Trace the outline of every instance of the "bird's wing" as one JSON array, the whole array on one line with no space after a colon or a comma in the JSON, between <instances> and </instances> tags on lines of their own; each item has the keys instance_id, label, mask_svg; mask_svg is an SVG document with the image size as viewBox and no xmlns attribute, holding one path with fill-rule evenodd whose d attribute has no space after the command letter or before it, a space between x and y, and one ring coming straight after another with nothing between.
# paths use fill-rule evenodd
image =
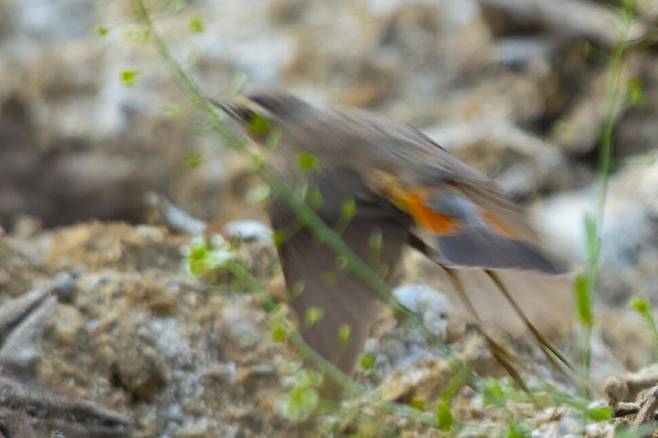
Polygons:
<instances>
[{"instance_id":1,"label":"bird's wing","mask_svg":"<svg viewBox=\"0 0 658 438\"><path fill-rule=\"evenodd\" d=\"M425 165L404 174L380 173L370 179L371 187L415 220L414 238L416 247L420 243L426 255L441 265L456 267L473 267L489 269L508 269L533 270L548 273L563 273L563 267L555 259L540 248L535 235L522 209L509 202L493 183L475 172L466 174L460 169L466 166L454 159L460 167L454 168L447 166L450 162L443 158L440 166ZM448 155L446 151L436 150L442 154Z\"/></svg>"},{"instance_id":2,"label":"bird's wing","mask_svg":"<svg viewBox=\"0 0 658 438\"><path fill-rule=\"evenodd\" d=\"M353 136L349 143L359 145L353 150L371 159L355 159L352 166L358 167L371 189L413 218L416 224L416 237L425 243L429 257L445 266L535 270L550 273L560 272L562 267L539 247L535 234L522 209L507 200L493 181L452 155L420 131L409 125L395 122L369 113L350 111L342 113L344 119L354 125L349 131Z\"/></svg>"},{"instance_id":3,"label":"bird's wing","mask_svg":"<svg viewBox=\"0 0 658 438\"><path fill-rule=\"evenodd\" d=\"M290 304L300 320L299 330L306 342L322 356L349 374L353 371L359 354L367 338L369 330L380 308L377 295L355 274L340 268L335 251L312 235L310 231L302 229L287 238L278 248L284 274L291 295ZM372 255L371 234L375 231L382 234L382 246L378 253L378 262L388 266L389 276L399 263L406 236L404 229L395 224L378 223L368 220L364 221L356 219L344 230L342 237L358 257L368 262ZM284 219L285 209L276 206L269 211L274 228L279 227L286 223ZM306 320L310 309L318 309L322 317L312 323ZM350 335L345 339L346 331Z\"/></svg>"},{"instance_id":4,"label":"bird's wing","mask_svg":"<svg viewBox=\"0 0 658 438\"><path fill-rule=\"evenodd\" d=\"M337 268L335 252L331 248L320 244L307 231L301 231L279 247L280 256L284 273L291 295L290 303L300 322L299 330L304 339L315 351L345 372L351 373L376 313L378 301L376 294L359 280ZM318 309L320 317L317 321L308 321L307 317L312 309ZM342 340L340 335L341 327L345 327L349 334L349 340Z\"/></svg>"}]
</instances>

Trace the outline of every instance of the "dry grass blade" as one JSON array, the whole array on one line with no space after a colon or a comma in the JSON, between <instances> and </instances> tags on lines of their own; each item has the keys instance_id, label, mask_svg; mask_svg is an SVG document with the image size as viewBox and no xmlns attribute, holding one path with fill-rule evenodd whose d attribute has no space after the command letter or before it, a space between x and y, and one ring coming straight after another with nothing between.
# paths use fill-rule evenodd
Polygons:
<instances>
[{"instance_id":1,"label":"dry grass blade","mask_svg":"<svg viewBox=\"0 0 658 438\"><path fill-rule=\"evenodd\" d=\"M465 292L462 283L452 269L442 266L455 290L466 307L473 315L477 322L476 328L483 337L487 343L488 348L494 357L521 389L530 394L529 389L525 383L515 363L518 364L518 360L501 345L494 340L490 336L486 334L482 327L481 320L475 308Z\"/></svg>"},{"instance_id":2,"label":"dry grass blade","mask_svg":"<svg viewBox=\"0 0 658 438\"><path fill-rule=\"evenodd\" d=\"M527 317L523 311L510 294L499 275L495 271L485 270L485 272L496 285L532 334L544 354L551 364L557 369L564 372L563 368L557 363L556 358L571 371L575 372L574 368L571 364L553 344L547 339L541 333Z\"/></svg>"},{"instance_id":3,"label":"dry grass blade","mask_svg":"<svg viewBox=\"0 0 658 438\"><path fill-rule=\"evenodd\" d=\"M489 350L498 362L523 391L527 393L532 400L532 395L530 391L517 368L514 364L514 362L518 363L518 360L507 350L485 333L483 332L482 327L478 325L478 329L480 333L486 341Z\"/></svg>"}]
</instances>

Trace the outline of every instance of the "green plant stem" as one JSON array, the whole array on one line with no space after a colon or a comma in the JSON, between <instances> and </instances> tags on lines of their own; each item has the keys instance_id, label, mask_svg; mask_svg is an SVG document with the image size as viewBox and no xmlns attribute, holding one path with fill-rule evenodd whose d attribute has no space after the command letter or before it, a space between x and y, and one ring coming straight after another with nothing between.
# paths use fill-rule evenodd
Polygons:
<instances>
[{"instance_id":1,"label":"green plant stem","mask_svg":"<svg viewBox=\"0 0 658 438\"><path fill-rule=\"evenodd\" d=\"M596 299L597 277L600 260L601 232L603 225L610 173L612 166L612 146L615 123L621 107L623 90L621 80L624 63L624 55L628 46L626 39L631 23L629 6L625 6L628 10L624 10L625 26L615 47L610 61L611 71L610 83L608 87L609 93L608 107L598 150L598 193L594 218L595 230L595 242L589 242L596 246L590 249L585 272L587 289L587 297L590 313ZM595 320L591 319L583 324L582 331L581 363L582 371L581 391L586 392L591 370L591 340Z\"/></svg>"}]
</instances>

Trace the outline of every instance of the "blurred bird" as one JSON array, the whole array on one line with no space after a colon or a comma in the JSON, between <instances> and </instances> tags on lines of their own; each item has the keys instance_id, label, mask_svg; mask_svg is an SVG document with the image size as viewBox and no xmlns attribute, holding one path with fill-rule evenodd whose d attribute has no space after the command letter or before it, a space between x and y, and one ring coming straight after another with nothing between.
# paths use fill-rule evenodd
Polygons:
<instances>
[{"instance_id":1,"label":"blurred bird","mask_svg":"<svg viewBox=\"0 0 658 438\"><path fill-rule=\"evenodd\" d=\"M474 270L458 271L464 268L476 268L498 289L544 350L563 360L561 356L527 318L496 270L533 271L553 275L564 271L563 266L539 247L536 235L521 209L507 200L491 180L455 157L417 129L372 113L352 108L321 110L289 94L269 92L214 103L239 123L247 134L268 153L268 162L291 188L304 183L321 194L312 206L321 220L338 231L354 253L394 283L405 245L410 244L446 270L453 285L477 320L482 309L481 300L470 300L462 287ZM267 208L274 230L286 230L289 235L277 248L291 299L291 305L301 320L300 332L310 346L345 372L352 373L379 308L376 294L355 274L340 268L336 253L308 230L303 228L287 204L274 196ZM544 318L551 312L566 314L566 310L543 304L561 301L550 296L555 288L541 283L520 291L524 303L535 301L542 310ZM303 321L310 309L321 309L321 317L315 321ZM300 157L310 157L318 166L300 166ZM268 139L280 134L280 141L273 145ZM356 208L346 214L346 205Z\"/></svg>"}]
</instances>

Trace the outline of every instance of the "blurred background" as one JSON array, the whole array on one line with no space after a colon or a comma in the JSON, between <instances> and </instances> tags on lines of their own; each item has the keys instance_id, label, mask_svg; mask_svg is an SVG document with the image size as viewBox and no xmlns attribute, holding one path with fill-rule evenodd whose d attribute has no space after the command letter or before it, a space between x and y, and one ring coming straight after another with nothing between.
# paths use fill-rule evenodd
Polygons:
<instances>
[{"instance_id":1,"label":"blurred background","mask_svg":"<svg viewBox=\"0 0 658 438\"><path fill-rule=\"evenodd\" d=\"M636 0L632 14L621 0L374 0L352 1L260 0L182 1L148 1L158 27L173 53L209 97L227 97L243 83L246 91L281 88L314 102L363 107L415 125L458 156L496 180L517 201L527 206L552 249L579 267L586 257L583 215L594 208L597 198L598 149L608 122L615 122L612 137L613 167L604 222L600 294L601 304L625 327L637 327L625 310L630 297L658 298L658 2ZM150 221L144 195L153 190L199 218L218 223L244 218L265 219L260 207L249 201L249 193L258 186L246 162L224 149L204 118L182 92L141 26L135 22L131 2L103 0L1 0L0 5L0 225L21 250L11 258L5 254L0 283L15 295L39 276L72 271L81 276L104 265L85 252L107 247L89 244L104 233L118 237L124 250L144 236L137 229L105 228L99 224L66 228L87 221L120 221L135 225ZM158 397L170 377L168 371L129 390L139 401ZM651 354L640 348L615 354L615 371L640 366ZM608 344L633 348L634 328L607 337ZM125 404L130 396L96 391L109 407ZM156 256L147 251L128 259L133 266ZM175 306L165 299L153 312L176 313ZM81 321L97 320L76 304ZM622 57L614 58L621 41L629 42ZM177 270L177 258L162 263ZM610 114L618 102L619 110L610 121ZM178 241L166 250L174 255Z\"/></svg>"}]
</instances>

